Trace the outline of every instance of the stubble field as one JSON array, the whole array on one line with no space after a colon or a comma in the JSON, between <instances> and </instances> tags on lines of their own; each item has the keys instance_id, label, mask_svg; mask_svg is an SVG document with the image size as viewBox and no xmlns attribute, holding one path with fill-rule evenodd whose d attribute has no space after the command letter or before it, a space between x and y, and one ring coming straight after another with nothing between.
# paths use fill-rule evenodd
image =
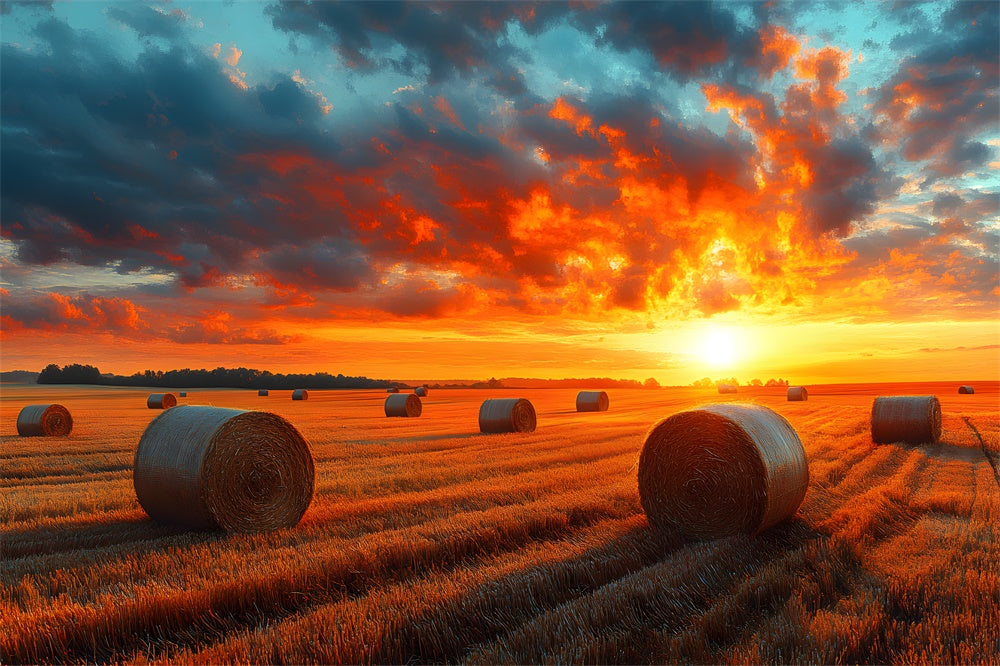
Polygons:
<instances>
[{"instance_id":1,"label":"stubble field","mask_svg":"<svg viewBox=\"0 0 1000 666\"><path fill-rule=\"evenodd\" d=\"M234 535L188 531L151 522L135 499L131 474L135 447L148 422L160 412L145 408L149 389L4 385L0 399L0 504L2 563L0 662L45 662L609 663L719 662L842 663L1000 663L1000 474L1000 409L997 383L977 383L975 396L957 395L957 383L811 387L809 402L787 402L784 389L751 389L730 397L699 389L611 390L608 413L576 413L575 390L431 390L417 419L385 418L381 391L311 391L308 402L292 402L289 391L192 390L179 403L274 411L293 423L310 444L316 464L316 496L298 527L273 533ZM680 544L651 530L639 505L635 467L645 433L655 421L703 402L754 401L777 410L794 425L808 454L810 489L795 518L759 536ZM939 445L872 444L868 420L875 395L938 394L945 416ZM478 405L487 397L527 397L538 411L538 429L531 434L480 435L477 423ZM24 404L63 403L74 416L73 434L64 438L20 438L14 425Z\"/></svg>"}]
</instances>

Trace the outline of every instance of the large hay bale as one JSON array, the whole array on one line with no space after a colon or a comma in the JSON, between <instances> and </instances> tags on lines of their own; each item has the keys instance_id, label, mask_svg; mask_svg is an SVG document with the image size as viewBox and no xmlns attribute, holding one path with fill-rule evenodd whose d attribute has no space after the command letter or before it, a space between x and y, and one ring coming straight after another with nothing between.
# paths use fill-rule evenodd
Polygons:
<instances>
[{"instance_id":1,"label":"large hay bale","mask_svg":"<svg viewBox=\"0 0 1000 666\"><path fill-rule=\"evenodd\" d=\"M737 393L737 388L735 385L725 384L718 384L718 392L721 394L733 394Z\"/></svg>"},{"instance_id":2,"label":"large hay bale","mask_svg":"<svg viewBox=\"0 0 1000 666\"><path fill-rule=\"evenodd\" d=\"M782 416L764 406L742 403L722 403L707 405L678 413L657 423L647 434L639 459L638 478L640 501L650 523L656 528L694 538L717 538L740 533L756 534L793 515L804 497L808 484L808 466L804 449L795 430Z\"/></svg>"},{"instance_id":3,"label":"large hay bale","mask_svg":"<svg viewBox=\"0 0 1000 666\"><path fill-rule=\"evenodd\" d=\"M221 529L233 532L272 530L295 526L309 506L314 488L314 465L309 446L293 425L281 417L272 413L201 406L182 406L163 412L148 425L140 440L136 451L133 478L136 495L142 507L153 519L199 529Z\"/></svg>"},{"instance_id":4,"label":"large hay bale","mask_svg":"<svg viewBox=\"0 0 1000 666\"><path fill-rule=\"evenodd\" d=\"M384 408L386 417L419 417L422 412L422 405L420 399L416 394L410 393L396 393L388 396L385 401Z\"/></svg>"},{"instance_id":5,"label":"large hay bale","mask_svg":"<svg viewBox=\"0 0 1000 666\"><path fill-rule=\"evenodd\" d=\"M960 394L974 394L975 390L973 386L969 385L963 385L959 387L958 392Z\"/></svg>"},{"instance_id":6,"label":"large hay bale","mask_svg":"<svg viewBox=\"0 0 1000 666\"><path fill-rule=\"evenodd\" d=\"M386 389L386 393L391 393L396 394L394 393L399 393L399 389L396 387L390 387Z\"/></svg>"},{"instance_id":7,"label":"large hay bale","mask_svg":"<svg viewBox=\"0 0 1000 666\"><path fill-rule=\"evenodd\" d=\"M871 415L871 430L873 443L905 442L914 444L925 443L937 443L940 439L942 418L939 400L936 396L900 396L878 397L874 399Z\"/></svg>"},{"instance_id":8,"label":"large hay bale","mask_svg":"<svg viewBox=\"0 0 1000 666\"><path fill-rule=\"evenodd\" d=\"M179 392L178 396L182 398L188 397L187 396L187 392L181 391L183 392Z\"/></svg>"},{"instance_id":9,"label":"large hay bale","mask_svg":"<svg viewBox=\"0 0 1000 666\"><path fill-rule=\"evenodd\" d=\"M23 407L18 415L16 423L17 432L21 436L66 436L71 432L73 423L71 415L67 408L59 404L36 404Z\"/></svg>"},{"instance_id":10,"label":"large hay bale","mask_svg":"<svg viewBox=\"0 0 1000 666\"><path fill-rule=\"evenodd\" d=\"M508 399L487 399L482 403L479 414L480 432L487 433L530 432L534 431L537 423L536 414L532 404L527 399L510 398Z\"/></svg>"},{"instance_id":11,"label":"large hay bale","mask_svg":"<svg viewBox=\"0 0 1000 666\"><path fill-rule=\"evenodd\" d=\"M428 394L428 390L425 386L421 386L414 389L414 394L421 397L426 397Z\"/></svg>"},{"instance_id":12,"label":"large hay bale","mask_svg":"<svg viewBox=\"0 0 1000 666\"><path fill-rule=\"evenodd\" d=\"M150 409L168 409L177 405L177 398L171 393L165 393L163 394L150 394L147 399L147 407Z\"/></svg>"},{"instance_id":13,"label":"large hay bale","mask_svg":"<svg viewBox=\"0 0 1000 666\"><path fill-rule=\"evenodd\" d=\"M268 396L269 394L269 390L267 389L259 389L258 391L258 395L259 397Z\"/></svg>"},{"instance_id":14,"label":"large hay bale","mask_svg":"<svg viewBox=\"0 0 1000 666\"><path fill-rule=\"evenodd\" d=\"M607 393L603 391L580 391L576 398L576 408L577 412L607 411L609 407L609 399Z\"/></svg>"},{"instance_id":15,"label":"large hay bale","mask_svg":"<svg viewBox=\"0 0 1000 666\"><path fill-rule=\"evenodd\" d=\"M787 401L808 401L808 390L804 387L796 386L787 388Z\"/></svg>"},{"instance_id":16,"label":"large hay bale","mask_svg":"<svg viewBox=\"0 0 1000 666\"><path fill-rule=\"evenodd\" d=\"M292 394L292 400L308 400L308 391L304 389L295 389Z\"/></svg>"}]
</instances>

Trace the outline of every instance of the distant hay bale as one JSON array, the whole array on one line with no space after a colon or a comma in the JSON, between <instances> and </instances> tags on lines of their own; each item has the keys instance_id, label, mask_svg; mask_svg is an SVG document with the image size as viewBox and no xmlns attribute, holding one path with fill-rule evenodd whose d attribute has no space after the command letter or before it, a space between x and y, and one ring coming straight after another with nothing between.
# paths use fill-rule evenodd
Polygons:
<instances>
[{"instance_id":1,"label":"distant hay bale","mask_svg":"<svg viewBox=\"0 0 1000 666\"><path fill-rule=\"evenodd\" d=\"M308 391L304 389L295 389L292 394L292 400L308 400Z\"/></svg>"},{"instance_id":2,"label":"distant hay bale","mask_svg":"<svg viewBox=\"0 0 1000 666\"><path fill-rule=\"evenodd\" d=\"M721 394L733 394L737 393L737 388L735 385L723 384L718 384L718 392Z\"/></svg>"},{"instance_id":3,"label":"distant hay bale","mask_svg":"<svg viewBox=\"0 0 1000 666\"><path fill-rule=\"evenodd\" d=\"M756 534L793 515L801 503L808 485L808 466L804 449L796 431L782 416L764 406L742 403L718 403L680 412L658 422L648 432L639 458L638 479L640 501L650 523L657 529L679 533L689 538L713 539L740 533Z\"/></svg>"},{"instance_id":4,"label":"distant hay bale","mask_svg":"<svg viewBox=\"0 0 1000 666\"><path fill-rule=\"evenodd\" d=\"M607 393L603 391L580 391L576 398L576 408L577 412L607 411L609 407L609 399Z\"/></svg>"},{"instance_id":5,"label":"distant hay bale","mask_svg":"<svg viewBox=\"0 0 1000 666\"><path fill-rule=\"evenodd\" d=\"M258 391L258 395L259 397L264 396L268 396L269 394L269 390L267 389L259 389Z\"/></svg>"},{"instance_id":6,"label":"distant hay bale","mask_svg":"<svg viewBox=\"0 0 1000 666\"><path fill-rule=\"evenodd\" d=\"M795 387L789 387L787 390L787 401L808 401L808 392L805 387L797 386Z\"/></svg>"},{"instance_id":7,"label":"distant hay bale","mask_svg":"<svg viewBox=\"0 0 1000 666\"><path fill-rule=\"evenodd\" d=\"M396 387L390 387L386 389L386 393L391 393L396 394L394 393L399 393L399 389Z\"/></svg>"},{"instance_id":8,"label":"distant hay bale","mask_svg":"<svg viewBox=\"0 0 1000 666\"><path fill-rule=\"evenodd\" d=\"M385 401L384 408L386 417L419 417L422 412L422 405L419 397L413 393L397 393L388 396Z\"/></svg>"},{"instance_id":9,"label":"distant hay bale","mask_svg":"<svg viewBox=\"0 0 1000 666\"><path fill-rule=\"evenodd\" d=\"M975 390L973 386L969 385L963 385L959 387L958 392L960 394L974 394Z\"/></svg>"},{"instance_id":10,"label":"distant hay bale","mask_svg":"<svg viewBox=\"0 0 1000 666\"><path fill-rule=\"evenodd\" d=\"M16 423L17 432L21 436L66 436L71 432L73 423L71 415L67 408L59 404L36 404L25 406L19 413Z\"/></svg>"},{"instance_id":11,"label":"distant hay bale","mask_svg":"<svg viewBox=\"0 0 1000 666\"><path fill-rule=\"evenodd\" d=\"M936 396L902 396L876 397L873 403L871 417L871 430L873 443L905 442L914 444L925 443L936 443L940 440L942 416L939 400Z\"/></svg>"},{"instance_id":12,"label":"distant hay bale","mask_svg":"<svg viewBox=\"0 0 1000 666\"><path fill-rule=\"evenodd\" d=\"M414 393L416 396L425 397L428 395L428 389L423 386L415 388Z\"/></svg>"},{"instance_id":13,"label":"distant hay bale","mask_svg":"<svg viewBox=\"0 0 1000 666\"><path fill-rule=\"evenodd\" d=\"M183 397L181 398L187 397L187 392L182 392L184 391L178 393L179 397Z\"/></svg>"},{"instance_id":14,"label":"distant hay bale","mask_svg":"<svg viewBox=\"0 0 1000 666\"><path fill-rule=\"evenodd\" d=\"M479 414L480 432L487 433L530 432L534 431L537 424L536 413L529 400L516 398L507 399L487 399L482 403Z\"/></svg>"},{"instance_id":15,"label":"distant hay bale","mask_svg":"<svg viewBox=\"0 0 1000 666\"><path fill-rule=\"evenodd\" d=\"M152 394L147 397L147 407L150 409L168 409L177 405L177 398L171 393L165 393L163 394Z\"/></svg>"},{"instance_id":16,"label":"distant hay bale","mask_svg":"<svg viewBox=\"0 0 1000 666\"><path fill-rule=\"evenodd\" d=\"M309 446L292 424L276 414L203 406L182 406L168 410L154 419L146 428L136 450L133 478L136 495L143 509L155 520L198 529L221 529L232 532L267 531L295 526L311 503L314 486L314 465Z\"/></svg>"}]
</instances>

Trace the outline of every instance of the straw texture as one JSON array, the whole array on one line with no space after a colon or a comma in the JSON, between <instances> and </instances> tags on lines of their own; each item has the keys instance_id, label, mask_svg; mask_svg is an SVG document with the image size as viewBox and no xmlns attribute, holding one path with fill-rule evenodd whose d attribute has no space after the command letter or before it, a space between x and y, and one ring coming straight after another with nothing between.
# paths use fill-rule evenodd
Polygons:
<instances>
[{"instance_id":1,"label":"straw texture","mask_svg":"<svg viewBox=\"0 0 1000 666\"><path fill-rule=\"evenodd\" d=\"M198 529L221 529L232 532L267 531L295 526L309 506L314 489L314 465L309 446L292 424L276 414L203 406L183 406L165 411L148 425L140 440L136 451L133 477L136 494L141 506L153 519Z\"/></svg>"},{"instance_id":2,"label":"straw texture","mask_svg":"<svg viewBox=\"0 0 1000 666\"><path fill-rule=\"evenodd\" d=\"M71 432L73 423L71 415L67 408L59 404L37 404L25 406L19 413L16 424L18 435L23 436L66 436Z\"/></svg>"},{"instance_id":3,"label":"straw texture","mask_svg":"<svg viewBox=\"0 0 1000 666\"><path fill-rule=\"evenodd\" d=\"M603 391L580 391L576 398L576 408L577 412L607 411L609 407L609 399L607 393Z\"/></svg>"},{"instance_id":4,"label":"straw texture","mask_svg":"<svg viewBox=\"0 0 1000 666\"><path fill-rule=\"evenodd\" d=\"M292 394L292 400L308 400L308 391L304 389L295 389Z\"/></svg>"},{"instance_id":5,"label":"straw texture","mask_svg":"<svg viewBox=\"0 0 1000 666\"><path fill-rule=\"evenodd\" d=\"M424 397L428 395L428 390L426 387L420 386L422 387L417 387L414 391L415 395L422 397Z\"/></svg>"},{"instance_id":6,"label":"straw texture","mask_svg":"<svg viewBox=\"0 0 1000 666\"><path fill-rule=\"evenodd\" d=\"M401 393L397 393L388 396L385 401L384 408L386 417L419 417L422 412L422 405L420 399L417 395L410 393L405 394Z\"/></svg>"},{"instance_id":7,"label":"straw texture","mask_svg":"<svg viewBox=\"0 0 1000 666\"><path fill-rule=\"evenodd\" d=\"M733 385L724 384L720 384L718 387L718 392L721 394L737 393L737 387Z\"/></svg>"},{"instance_id":8,"label":"straw texture","mask_svg":"<svg viewBox=\"0 0 1000 666\"><path fill-rule=\"evenodd\" d=\"M808 401L808 390L804 387L798 386L796 387L789 387L787 391L787 401Z\"/></svg>"},{"instance_id":9,"label":"straw texture","mask_svg":"<svg viewBox=\"0 0 1000 666\"><path fill-rule=\"evenodd\" d=\"M638 480L640 502L650 522L655 528L698 539L718 538L740 533L756 534L793 515L804 497L808 484L808 466L804 449L793 427L779 414L761 405L721 402L678 413L657 423L647 434L639 459Z\"/></svg>"},{"instance_id":10,"label":"straw texture","mask_svg":"<svg viewBox=\"0 0 1000 666\"><path fill-rule=\"evenodd\" d=\"M267 389L259 389L258 392L258 396L268 396L269 394L269 390Z\"/></svg>"},{"instance_id":11,"label":"straw texture","mask_svg":"<svg viewBox=\"0 0 1000 666\"><path fill-rule=\"evenodd\" d=\"M901 396L877 397L873 402L871 418L871 430L873 443L905 442L914 444L925 443L936 443L940 440L942 416L939 400L936 396Z\"/></svg>"},{"instance_id":12,"label":"straw texture","mask_svg":"<svg viewBox=\"0 0 1000 666\"><path fill-rule=\"evenodd\" d=\"M532 404L526 399L511 398L509 399L487 399L482 403L479 414L479 424L481 433L533 432L537 424L536 414Z\"/></svg>"},{"instance_id":13,"label":"straw texture","mask_svg":"<svg viewBox=\"0 0 1000 666\"><path fill-rule=\"evenodd\" d=\"M147 407L150 409L168 409L177 405L177 398L171 393L166 393L164 394L152 394L147 397Z\"/></svg>"},{"instance_id":14,"label":"straw texture","mask_svg":"<svg viewBox=\"0 0 1000 666\"><path fill-rule=\"evenodd\" d=\"M973 386L969 385L963 385L959 387L958 392L960 394L974 394L975 390Z\"/></svg>"}]
</instances>

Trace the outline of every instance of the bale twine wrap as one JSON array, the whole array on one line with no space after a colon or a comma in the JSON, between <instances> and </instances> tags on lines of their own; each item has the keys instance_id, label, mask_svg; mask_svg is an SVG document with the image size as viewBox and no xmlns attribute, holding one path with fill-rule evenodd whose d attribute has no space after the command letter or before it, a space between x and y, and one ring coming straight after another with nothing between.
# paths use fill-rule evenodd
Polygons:
<instances>
[{"instance_id":1,"label":"bale twine wrap","mask_svg":"<svg viewBox=\"0 0 1000 666\"><path fill-rule=\"evenodd\" d=\"M276 414L205 406L180 406L158 416L146 427L136 450L133 478L136 495L142 507L153 519L198 529L222 529L230 532L267 531L295 526L309 506L314 488L314 463L308 444L292 424Z\"/></svg>"},{"instance_id":2,"label":"bale twine wrap","mask_svg":"<svg viewBox=\"0 0 1000 666\"><path fill-rule=\"evenodd\" d=\"M602 411L607 411L609 407L609 399L607 393L603 391L580 391L576 398L576 410L579 412Z\"/></svg>"},{"instance_id":3,"label":"bale twine wrap","mask_svg":"<svg viewBox=\"0 0 1000 666\"><path fill-rule=\"evenodd\" d=\"M479 424L481 433L534 432L537 424L536 414L533 406L528 400L519 398L505 398L503 399L487 399L482 403L479 413Z\"/></svg>"},{"instance_id":4,"label":"bale twine wrap","mask_svg":"<svg viewBox=\"0 0 1000 666\"><path fill-rule=\"evenodd\" d=\"M150 409L168 409L177 405L177 398L171 393L165 393L163 394L152 394L147 397L147 407Z\"/></svg>"},{"instance_id":5,"label":"bale twine wrap","mask_svg":"<svg viewBox=\"0 0 1000 666\"><path fill-rule=\"evenodd\" d=\"M425 397L428 395L428 391L426 387L421 386L416 388L414 392L416 396Z\"/></svg>"},{"instance_id":6,"label":"bale twine wrap","mask_svg":"<svg viewBox=\"0 0 1000 666\"><path fill-rule=\"evenodd\" d=\"M787 390L787 401L808 401L808 392L805 387L797 386L795 387L789 387Z\"/></svg>"},{"instance_id":7,"label":"bale twine wrap","mask_svg":"<svg viewBox=\"0 0 1000 666\"><path fill-rule=\"evenodd\" d=\"M390 387L386 389L387 394L388 393L399 393L399 389L395 387Z\"/></svg>"},{"instance_id":8,"label":"bale twine wrap","mask_svg":"<svg viewBox=\"0 0 1000 666\"><path fill-rule=\"evenodd\" d=\"M725 384L719 384L718 387L718 392L721 394L737 393L737 387L733 385Z\"/></svg>"},{"instance_id":9,"label":"bale twine wrap","mask_svg":"<svg viewBox=\"0 0 1000 666\"><path fill-rule=\"evenodd\" d=\"M269 394L269 390L267 389L259 389L258 392L258 396L268 396Z\"/></svg>"},{"instance_id":10,"label":"bale twine wrap","mask_svg":"<svg viewBox=\"0 0 1000 666\"><path fill-rule=\"evenodd\" d=\"M969 385L963 385L959 387L958 392L960 394L974 394L975 390L973 386Z\"/></svg>"},{"instance_id":11,"label":"bale twine wrap","mask_svg":"<svg viewBox=\"0 0 1000 666\"><path fill-rule=\"evenodd\" d=\"M183 397L181 398L187 397L187 392L182 392L184 391L178 393L179 397Z\"/></svg>"},{"instance_id":12,"label":"bale twine wrap","mask_svg":"<svg viewBox=\"0 0 1000 666\"><path fill-rule=\"evenodd\" d=\"M873 443L905 442L914 444L925 443L936 443L940 440L942 417L940 404L937 396L902 396L876 397L873 403L871 417L871 430Z\"/></svg>"},{"instance_id":13,"label":"bale twine wrap","mask_svg":"<svg viewBox=\"0 0 1000 666\"><path fill-rule=\"evenodd\" d=\"M387 396L384 405L385 415L388 417L419 417L422 412L422 405L419 397L412 393L398 393Z\"/></svg>"},{"instance_id":14,"label":"bale twine wrap","mask_svg":"<svg viewBox=\"0 0 1000 666\"><path fill-rule=\"evenodd\" d=\"M295 389L292 394L292 400L308 400L308 391L304 389Z\"/></svg>"},{"instance_id":15,"label":"bale twine wrap","mask_svg":"<svg viewBox=\"0 0 1000 666\"><path fill-rule=\"evenodd\" d=\"M678 413L655 424L647 434L640 456L638 468L638 485L641 504L651 524L658 529L677 532L689 538L718 538L740 533L756 534L793 515L803 500L808 484L808 466L804 449L796 431L782 416L764 406L742 403L722 403L707 405Z\"/></svg>"},{"instance_id":16,"label":"bale twine wrap","mask_svg":"<svg viewBox=\"0 0 1000 666\"><path fill-rule=\"evenodd\" d=\"M23 407L18 415L16 424L18 435L23 436L67 436L72 430L72 418L68 409L59 404L36 404Z\"/></svg>"}]
</instances>

